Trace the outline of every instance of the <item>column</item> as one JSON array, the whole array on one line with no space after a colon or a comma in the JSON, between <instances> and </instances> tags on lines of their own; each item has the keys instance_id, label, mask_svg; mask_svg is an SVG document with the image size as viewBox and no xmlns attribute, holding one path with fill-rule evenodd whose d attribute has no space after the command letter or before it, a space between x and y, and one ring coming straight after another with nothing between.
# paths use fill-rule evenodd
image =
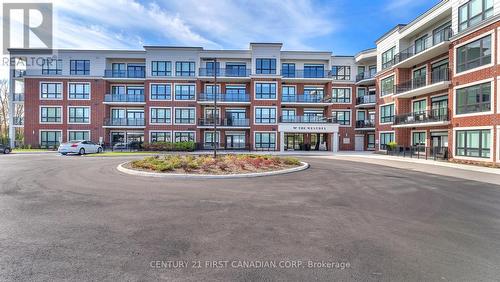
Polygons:
<instances>
[{"instance_id":1,"label":"column","mask_svg":"<svg viewBox=\"0 0 500 282\"><path fill-rule=\"evenodd\" d=\"M284 152L285 149L284 138L285 140L284 133L282 130L280 133L280 152Z\"/></svg>"},{"instance_id":2,"label":"column","mask_svg":"<svg viewBox=\"0 0 500 282\"><path fill-rule=\"evenodd\" d=\"M338 132L334 132L332 135L332 152L336 153L337 152L339 151L339 136Z\"/></svg>"}]
</instances>

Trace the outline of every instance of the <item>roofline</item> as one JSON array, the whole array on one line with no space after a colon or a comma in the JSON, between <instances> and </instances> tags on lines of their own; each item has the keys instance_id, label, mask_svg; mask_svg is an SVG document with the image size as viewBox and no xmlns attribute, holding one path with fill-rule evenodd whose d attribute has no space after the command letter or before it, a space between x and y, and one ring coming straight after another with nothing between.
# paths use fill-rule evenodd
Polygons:
<instances>
[{"instance_id":1,"label":"roofline","mask_svg":"<svg viewBox=\"0 0 500 282\"><path fill-rule=\"evenodd\" d=\"M368 48L370 49L365 49L361 51L360 51L354 56L356 57L362 54L373 52L375 51L376 53L377 48Z\"/></svg>"},{"instance_id":2,"label":"roofline","mask_svg":"<svg viewBox=\"0 0 500 282\"><path fill-rule=\"evenodd\" d=\"M388 37L387 36L395 32L396 31L398 31L407 25L405 24L399 24L397 25L385 33L374 42L377 44L384 39Z\"/></svg>"},{"instance_id":3,"label":"roofline","mask_svg":"<svg viewBox=\"0 0 500 282\"><path fill-rule=\"evenodd\" d=\"M183 50L204 50L203 47L198 47L180 46L171 46L153 45L144 45L143 48L146 49L164 49Z\"/></svg>"}]
</instances>

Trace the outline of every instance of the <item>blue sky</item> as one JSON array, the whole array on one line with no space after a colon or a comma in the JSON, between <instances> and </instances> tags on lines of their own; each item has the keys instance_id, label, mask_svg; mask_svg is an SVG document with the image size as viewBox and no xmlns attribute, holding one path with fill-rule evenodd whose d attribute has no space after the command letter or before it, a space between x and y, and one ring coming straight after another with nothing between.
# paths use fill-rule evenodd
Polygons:
<instances>
[{"instance_id":1,"label":"blue sky","mask_svg":"<svg viewBox=\"0 0 500 282\"><path fill-rule=\"evenodd\" d=\"M54 40L56 48L121 49L141 49L143 45L199 46L208 49L247 49L249 42L284 42L284 50L313 50L332 51L338 55L352 55L363 49L374 47L374 41L397 24L406 23L436 4L439 0L263 0L117 0L110 1L94 0L54 0L55 16Z\"/></svg>"}]
</instances>

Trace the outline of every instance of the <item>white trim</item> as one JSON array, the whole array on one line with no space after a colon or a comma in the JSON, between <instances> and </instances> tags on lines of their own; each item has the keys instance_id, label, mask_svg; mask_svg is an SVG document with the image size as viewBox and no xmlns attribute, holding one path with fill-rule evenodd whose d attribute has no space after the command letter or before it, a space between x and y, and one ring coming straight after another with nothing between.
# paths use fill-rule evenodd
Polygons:
<instances>
[{"instance_id":1,"label":"white trim","mask_svg":"<svg viewBox=\"0 0 500 282\"><path fill-rule=\"evenodd\" d=\"M88 101L92 99L92 86L91 82L76 82L72 81L67 83L67 99L70 101ZM89 86L89 98L87 99L80 99L70 98L70 85L72 84L88 84Z\"/></svg>"},{"instance_id":2,"label":"white trim","mask_svg":"<svg viewBox=\"0 0 500 282\"><path fill-rule=\"evenodd\" d=\"M41 132L61 132L61 136L59 137L61 137L59 141L59 143L62 143L63 141L63 130L57 129L39 129L38 132L38 145L41 145Z\"/></svg>"},{"instance_id":3,"label":"white trim","mask_svg":"<svg viewBox=\"0 0 500 282\"><path fill-rule=\"evenodd\" d=\"M394 134L394 140L392 141L396 142L396 138L395 131L393 130L389 131L378 131L378 150L381 151L385 151L387 150L383 150L380 148L381 144L381 134L386 133L390 133ZM377 146L377 140L375 140L375 149Z\"/></svg>"},{"instance_id":4,"label":"white trim","mask_svg":"<svg viewBox=\"0 0 500 282\"><path fill-rule=\"evenodd\" d=\"M393 109L394 118L396 115L396 110L395 103L394 101L389 103L379 105L378 116L378 121L379 125L389 125L395 123L393 122L388 122L382 123L381 120L382 116L381 115L381 107L391 105L391 104L394 105L394 111Z\"/></svg>"},{"instance_id":5,"label":"white trim","mask_svg":"<svg viewBox=\"0 0 500 282\"><path fill-rule=\"evenodd\" d=\"M159 133L170 133L170 142L173 142L173 135L172 130L149 130L148 132L149 142L147 143L152 143L151 141L152 137L152 133L154 132Z\"/></svg>"},{"instance_id":6,"label":"white trim","mask_svg":"<svg viewBox=\"0 0 500 282\"><path fill-rule=\"evenodd\" d=\"M173 125L196 125L197 123L197 111L196 107L173 107L173 115L172 113L173 120ZM178 109L194 109L194 123L175 123L175 110Z\"/></svg>"},{"instance_id":7,"label":"white trim","mask_svg":"<svg viewBox=\"0 0 500 282\"><path fill-rule=\"evenodd\" d=\"M280 96L279 94L280 92L278 88L278 82L274 81L254 81L253 90L254 100L261 101L277 101L279 96ZM256 98L256 85L257 83L268 84L275 84L276 86L276 98L274 99L260 99ZM297 93L296 94L297 96Z\"/></svg>"},{"instance_id":8,"label":"white trim","mask_svg":"<svg viewBox=\"0 0 500 282\"><path fill-rule=\"evenodd\" d=\"M151 125L172 125L173 120L172 122L173 116L172 107L166 107L154 106L150 106L149 109L149 118L148 123ZM152 123L151 121L152 115L151 113L153 108L156 109L169 109L170 111L170 123Z\"/></svg>"},{"instance_id":9,"label":"white trim","mask_svg":"<svg viewBox=\"0 0 500 282\"><path fill-rule=\"evenodd\" d=\"M455 87L453 89L453 105L451 105L453 109L453 116L456 117L467 117L474 116L489 115L493 114L494 106L494 99L493 101L494 93L494 78L489 78L484 80L478 81L476 81ZM490 91L490 111L485 112L481 112L462 114L457 114L457 90L477 85L487 83L489 82L491 84Z\"/></svg>"},{"instance_id":10,"label":"white trim","mask_svg":"<svg viewBox=\"0 0 500 282\"><path fill-rule=\"evenodd\" d=\"M172 83L162 83L150 82L149 85L149 97L148 97L150 101L172 101L173 99L173 94L174 90L172 86ZM170 99L160 100L162 99L152 99L152 85L170 85ZM195 93L196 91L196 86L195 88ZM196 92L195 95L196 97Z\"/></svg>"},{"instance_id":11,"label":"white trim","mask_svg":"<svg viewBox=\"0 0 500 282\"><path fill-rule=\"evenodd\" d=\"M192 131L194 130L175 130L173 131L172 132L172 142L176 142L175 139L175 133L194 133L194 140L193 142L197 143L196 136L197 138L196 134L197 136L196 130Z\"/></svg>"},{"instance_id":12,"label":"white trim","mask_svg":"<svg viewBox=\"0 0 500 282\"><path fill-rule=\"evenodd\" d=\"M352 109L332 109L330 114L333 118L333 113L336 112L349 112L349 124L347 125L343 125L339 124L339 127L352 127L353 122Z\"/></svg>"},{"instance_id":13,"label":"white trim","mask_svg":"<svg viewBox=\"0 0 500 282\"><path fill-rule=\"evenodd\" d=\"M63 106L53 105L39 105L39 107L38 120L39 124L63 124L64 118ZM42 118L41 113L42 115L41 109L43 108L60 108L61 110L61 117L60 122L41 122Z\"/></svg>"},{"instance_id":14,"label":"white trim","mask_svg":"<svg viewBox=\"0 0 500 282\"><path fill-rule=\"evenodd\" d=\"M73 129L69 130L69 128L66 133L67 137L66 135L67 139L66 137L67 142L72 141L69 138L69 133L72 132L88 132L88 138L90 138L86 141L91 141L91 130L83 130Z\"/></svg>"},{"instance_id":15,"label":"white trim","mask_svg":"<svg viewBox=\"0 0 500 282\"><path fill-rule=\"evenodd\" d=\"M63 82L57 81L40 81L39 84L39 97L38 95L39 100L57 100L55 101L63 100L64 95L64 91ZM61 94L59 99L55 98L42 98L42 89L41 85L44 84L59 84L61 85L60 90L61 88Z\"/></svg>"},{"instance_id":16,"label":"white trim","mask_svg":"<svg viewBox=\"0 0 500 282\"><path fill-rule=\"evenodd\" d=\"M67 120L66 118L67 124L91 124L91 114L92 116L91 106L67 106ZM70 122L70 116L69 109L72 108L88 108L89 110L89 122L87 123L82 123Z\"/></svg>"},{"instance_id":17,"label":"white trim","mask_svg":"<svg viewBox=\"0 0 500 282\"><path fill-rule=\"evenodd\" d=\"M396 87L396 72L395 74L394 72L389 75L384 76L384 77L379 78L379 89L378 94L379 98L385 98L390 97L396 94L395 85ZM394 85L393 93L386 95L382 96L382 81L392 76L393 76L394 78Z\"/></svg>"},{"instance_id":18,"label":"white trim","mask_svg":"<svg viewBox=\"0 0 500 282\"><path fill-rule=\"evenodd\" d=\"M173 83L172 96L173 101L188 102L195 102L197 99L197 93L196 83ZM178 100L175 98L176 94L175 93L175 89L177 85L187 85L194 86L194 99L190 100ZM195 77L192 79L196 79Z\"/></svg>"},{"instance_id":19,"label":"white trim","mask_svg":"<svg viewBox=\"0 0 500 282\"><path fill-rule=\"evenodd\" d=\"M284 142L284 140L279 140L279 142L278 141L278 136L277 131L253 131L253 148L254 150L258 150L256 146L256 133L271 133L275 135L275 145L274 149L277 150L278 146L278 142L279 143Z\"/></svg>"},{"instance_id":20,"label":"white trim","mask_svg":"<svg viewBox=\"0 0 500 282\"><path fill-rule=\"evenodd\" d=\"M452 157L456 159L467 160L486 162L488 161L493 162L494 156L493 148L494 144L494 126L479 126L475 127L457 127L453 128L452 138ZM490 157L488 158L471 157L463 156L456 156L456 131L480 130L484 130L485 129L489 129L490 131Z\"/></svg>"},{"instance_id":21,"label":"white trim","mask_svg":"<svg viewBox=\"0 0 500 282\"><path fill-rule=\"evenodd\" d=\"M427 111L429 108L429 104L428 97L425 97L421 98L416 98L411 100L411 110L412 114L414 111L414 107L413 107L415 102L422 101L426 100L425 110Z\"/></svg>"},{"instance_id":22,"label":"white trim","mask_svg":"<svg viewBox=\"0 0 500 282\"><path fill-rule=\"evenodd\" d=\"M209 133L214 133L214 131L209 129L203 131L203 138L202 142L199 143L205 144L206 142L206 134ZM215 135L217 140L215 141L220 145L221 130L217 130Z\"/></svg>"},{"instance_id":23,"label":"white trim","mask_svg":"<svg viewBox=\"0 0 500 282\"><path fill-rule=\"evenodd\" d=\"M254 125L277 125L278 123L278 119L279 119L278 115L278 111L277 106L254 106L253 109L253 121ZM276 122L274 123L257 123L256 120L256 109L259 108L274 108L275 110L275 118Z\"/></svg>"},{"instance_id":24,"label":"white trim","mask_svg":"<svg viewBox=\"0 0 500 282\"><path fill-rule=\"evenodd\" d=\"M422 129L418 130L411 130L410 133L410 143L412 147L413 145L413 133L424 133L425 135L425 141L424 145L427 146L427 143L428 135L426 130L421 130Z\"/></svg>"},{"instance_id":25,"label":"white trim","mask_svg":"<svg viewBox=\"0 0 500 282\"><path fill-rule=\"evenodd\" d=\"M493 28L493 30L481 34L473 38L461 43L454 46L453 49L453 58L454 62L453 67L454 65L452 72L454 77L458 77L463 75L481 70L487 68L491 67L495 65L495 57L496 59L495 50L495 31ZM491 35L491 61L489 64L478 67L471 69L459 73L455 72L457 71L457 49L461 47L477 40L479 40L488 36Z\"/></svg>"}]
</instances>

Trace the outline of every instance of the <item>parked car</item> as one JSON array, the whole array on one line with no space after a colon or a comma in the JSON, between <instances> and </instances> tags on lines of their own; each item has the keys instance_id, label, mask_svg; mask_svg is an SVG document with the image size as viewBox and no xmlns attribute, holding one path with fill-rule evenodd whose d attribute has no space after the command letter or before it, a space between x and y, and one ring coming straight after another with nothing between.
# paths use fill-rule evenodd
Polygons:
<instances>
[{"instance_id":1,"label":"parked car","mask_svg":"<svg viewBox=\"0 0 500 282\"><path fill-rule=\"evenodd\" d=\"M12 151L10 147L11 146L0 144L0 152L4 154L8 154Z\"/></svg>"},{"instance_id":2,"label":"parked car","mask_svg":"<svg viewBox=\"0 0 500 282\"><path fill-rule=\"evenodd\" d=\"M102 146L91 141L85 140L73 140L75 141L71 141L64 143L60 144L60 145L57 151L63 155L70 154L70 153L82 155L92 153L100 153L103 151Z\"/></svg>"},{"instance_id":3,"label":"parked car","mask_svg":"<svg viewBox=\"0 0 500 282\"><path fill-rule=\"evenodd\" d=\"M122 142L114 144L113 146L113 150L137 150L141 148L142 144L142 142L136 141L132 141L127 143Z\"/></svg>"}]
</instances>

